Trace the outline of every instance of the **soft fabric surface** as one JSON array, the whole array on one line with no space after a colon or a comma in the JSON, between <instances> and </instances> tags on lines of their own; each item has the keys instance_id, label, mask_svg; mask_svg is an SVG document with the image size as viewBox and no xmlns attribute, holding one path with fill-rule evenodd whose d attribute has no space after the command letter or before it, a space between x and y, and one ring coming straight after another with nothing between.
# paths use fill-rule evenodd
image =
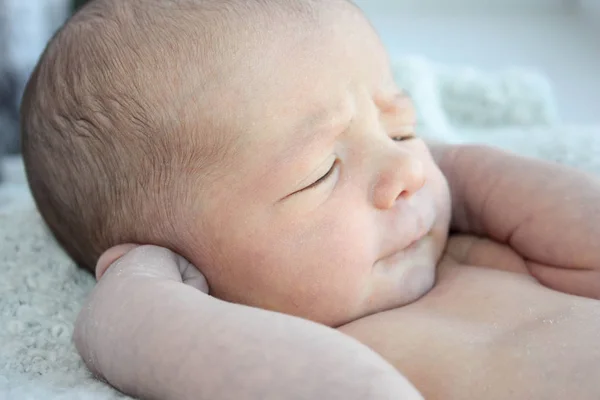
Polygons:
<instances>
[{"instance_id":1,"label":"soft fabric surface","mask_svg":"<svg viewBox=\"0 0 600 400\"><path fill-rule=\"evenodd\" d=\"M53 241L36 211L28 192L19 159L12 158L5 166L9 181L0 186L0 354L0 399L114 399L124 397L92 378L79 358L71 342L73 324L81 304L95 282L90 275L77 269ZM469 69L441 69L420 58L408 58L395 63L398 81L415 97L421 121L419 129L427 136L454 142L472 141L490 143L528 155L541 157L580 167L600 174L600 160L594 157L600 153L600 127L567 127L558 125L550 87L543 77L526 72L510 71L491 74Z\"/></svg>"}]
</instances>

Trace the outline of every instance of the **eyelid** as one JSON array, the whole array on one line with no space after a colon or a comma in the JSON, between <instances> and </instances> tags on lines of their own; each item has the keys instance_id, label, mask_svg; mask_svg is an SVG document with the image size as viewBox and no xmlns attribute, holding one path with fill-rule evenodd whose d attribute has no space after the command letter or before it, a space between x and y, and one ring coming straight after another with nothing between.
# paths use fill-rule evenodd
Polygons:
<instances>
[{"instance_id":1,"label":"eyelid","mask_svg":"<svg viewBox=\"0 0 600 400\"><path fill-rule=\"evenodd\" d=\"M336 157L332 163L330 168L327 171L327 172L314 181L308 185L300 188L287 196L286 197L290 197L302 192L304 192L315 188L332 176L336 172L338 165L338 160Z\"/></svg>"},{"instance_id":2,"label":"eyelid","mask_svg":"<svg viewBox=\"0 0 600 400\"><path fill-rule=\"evenodd\" d=\"M309 185L301 189L297 192L296 193L311 189L316 187L322 183L330 177L333 173L337 167L338 161L339 160L335 159L332 164L331 166L325 174Z\"/></svg>"},{"instance_id":3,"label":"eyelid","mask_svg":"<svg viewBox=\"0 0 600 400\"><path fill-rule=\"evenodd\" d=\"M404 139L416 137L415 127L416 129L416 124L405 124L389 130L389 134L390 138L394 140L398 138Z\"/></svg>"}]
</instances>

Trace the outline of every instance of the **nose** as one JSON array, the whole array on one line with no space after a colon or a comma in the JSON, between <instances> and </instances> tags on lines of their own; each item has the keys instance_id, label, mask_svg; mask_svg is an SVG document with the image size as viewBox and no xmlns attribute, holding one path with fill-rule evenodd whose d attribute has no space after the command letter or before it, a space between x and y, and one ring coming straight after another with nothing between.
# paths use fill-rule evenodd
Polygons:
<instances>
[{"instance_id":1,"label":"nose","mask_svg":"<svg viewBox=\"0 0 600 400\"><path fill-rule=\"evenodd\" d=\"M378 159L379 163L373 187L373 203L376 208L384 210L392 208L399 199L409 199L422 188L426 180L423 162L415 154L411 154L408 150L399 148L395 146L384 156Z\"/></svg>"}]
</instances>

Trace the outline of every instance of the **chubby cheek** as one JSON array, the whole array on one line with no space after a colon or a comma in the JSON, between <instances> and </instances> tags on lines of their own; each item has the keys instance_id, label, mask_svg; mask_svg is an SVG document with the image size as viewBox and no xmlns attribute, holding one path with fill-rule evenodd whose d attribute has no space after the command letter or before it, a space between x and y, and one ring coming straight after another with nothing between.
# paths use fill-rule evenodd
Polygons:
<instances>
[{"instance_id":1,"label":"chubby cheek","mask_svg":"<svg viewBox=\"0 0 600 400\"><path fill-rule=\"evenodd\" d=\"M213 295L226 300L294 315L332 326L336 326L354 319L361 311L362 296L368 284L375 255L373 239L378 235L371 234L373 227L357 210L337 205L336 211L327 209L309 218L294 220L280 220L275 223L261 224L262 228L248 231L238 229L231 237L230 250L220 258L221 269L215 282L209 282Z\"/></svg>"},{"instance_id":2,"label":"chubby cheek","mask_svg":"<svg viewBox=\"0 0 600 400\"><path fill-rule=\"evenodd\" d=\"M369 287L375 255L376 246L373 239L377 237L368 221L362 220L358 212L351 212L325 220L314 229L308 230L305 234L304 245L298 246L296 257L300 260L299 267L303 272L302 282L309 291L296 293L300 296L297 303L302 305L309 318L331 326L336 326L354 319L361 313L364 294Z\"/></svg>"},{"instance_id":3,"label":"chubby cheek","mask_svg":"<svg viewBox=\"0 0 600 400\"><path fill-rule=\"evenodd\" d=\"M298 256L300 260L304 259L301 263L301 267L304 272L303 282L306 288L311 288L308 293L298 293L309 318L332 326L336 326L354 319L362 312L362 305L365 294L370 285L370 281L375 255L373 239L378 235L368 233L372 230L353 216L349 214L344 221L328 221L332 224L324 227L325 233L306 240L306 248L298 247Z\"/></svg>"}]
</instances>

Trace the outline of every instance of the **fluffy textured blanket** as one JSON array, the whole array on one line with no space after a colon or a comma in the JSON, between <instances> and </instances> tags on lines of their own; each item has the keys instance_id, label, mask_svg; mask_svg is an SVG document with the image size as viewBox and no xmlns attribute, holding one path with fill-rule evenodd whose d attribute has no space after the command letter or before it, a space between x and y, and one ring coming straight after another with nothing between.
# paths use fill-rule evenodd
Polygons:
<instances>
[{"instance_id":1,"label":"fluffy textured blanket","mask_svg":"<svg viewBox=\"0 0 600 400\"><path fill-rule=\"evenodd\" d=\"M85 297L95 283L90 275L77 269L52 239L37 213L29 195L19 158L4 163L8 180L0 188L0 399L115 399L124 397L91 377L73 347L71 337L74 320ZM507 71L489 74L471 69L440 69L420 58L408 58L395 63L398 80L415 98L421 120L421 129L426 135L449 141L490 143L528 155L550 159L600 173L600 135L600 127L566 127L559 125L550 87L542 76L524 71Z\"/></svg>"}]
</instances>

